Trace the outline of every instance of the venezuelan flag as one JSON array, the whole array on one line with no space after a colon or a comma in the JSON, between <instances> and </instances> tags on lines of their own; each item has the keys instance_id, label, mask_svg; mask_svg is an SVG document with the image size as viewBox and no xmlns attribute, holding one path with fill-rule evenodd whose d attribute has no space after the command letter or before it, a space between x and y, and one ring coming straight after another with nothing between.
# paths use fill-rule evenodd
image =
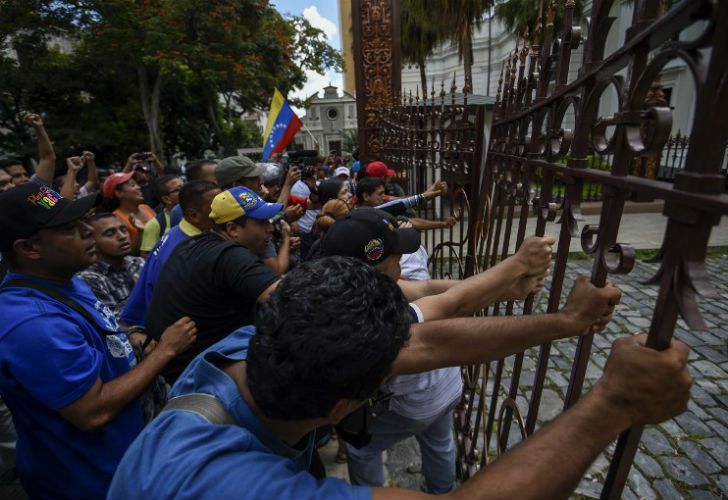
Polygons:
<instances>
[{"instance_id":1,"label":"venezuelan flag","mask_svg":"<svg viewBox=\"0 0 728 500\"><path fill-rule=\"evenodd\" d=\"M279 91L275 89L264 134L265 140L263 154L263 159L266 160L274 153L282 152L289 144L302 125L301 121Z\"/></svg>"}]
</instances>

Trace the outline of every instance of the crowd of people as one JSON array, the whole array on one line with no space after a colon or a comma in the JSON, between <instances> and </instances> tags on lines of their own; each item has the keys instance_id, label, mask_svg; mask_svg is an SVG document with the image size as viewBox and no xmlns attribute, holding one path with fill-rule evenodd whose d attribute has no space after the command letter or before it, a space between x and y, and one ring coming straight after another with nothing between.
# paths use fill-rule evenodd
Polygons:
<instances>
[{"instance_id":1,"label":"crowd of people","mask_svg":"<svg viewBox=\"0 0 728 500\"><path fill-rule=\"evenodd\" d=\"M461 485L456 478L453 413L462 396L461 365L489 362L556 339L596 333L607 327L621 294L613 285L596 288L585 278L578 278L563 307L556 313L498 317L473 316L494 302L520 300L541 289L548 277L554 239L528 237L513 256L468 279L432 280L420 232L455 225L455 217L433 220L417 217L416 208L448 193L448 184L439 180L422 193L405 193L386 164L375 160L364 166L335 152L323 159L315 152L292 152L263 164L242 156L191 161L180 171L167 168L153 153L132 153L122 170L101 179L91 150L67 159L65 176L55 177L56 157L39 115L30 114L25 121L37 131L39 160L32 173L22 161L7 158L0 165L0 247L3 275L0 292L0 481L19 480L30 498L417 498L421 494L448 494L470 498L566 498L597 454L630 425L660 422L685 410L692 381L686 369L687 348L677 341L661 353L645 347L645 336L626 336L615 343L601 379L576 405ZM411 435L419 441L425 481L420 492L386 488L382 452ZM316 449L333 435L339 443L338 461L347 462L350 483L328 477Z\"/></svg>"}]
</instances>

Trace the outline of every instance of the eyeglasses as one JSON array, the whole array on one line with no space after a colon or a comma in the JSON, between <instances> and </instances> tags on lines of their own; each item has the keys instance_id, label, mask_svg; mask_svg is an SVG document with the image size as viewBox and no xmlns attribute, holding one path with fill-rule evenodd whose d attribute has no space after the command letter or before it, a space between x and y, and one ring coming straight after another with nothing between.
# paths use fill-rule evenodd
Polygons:
<instances>
[{"instance_id":1,"label":"eyeglasses","mask_svg":"<svg viewBox=\"0 0 728 500\"><path fill-rule=\"evenodd\" d=\"M182 188L180 187L166 192L165 194L164 192L164 196L180 192Z\"/></svg>"}]
</instances>

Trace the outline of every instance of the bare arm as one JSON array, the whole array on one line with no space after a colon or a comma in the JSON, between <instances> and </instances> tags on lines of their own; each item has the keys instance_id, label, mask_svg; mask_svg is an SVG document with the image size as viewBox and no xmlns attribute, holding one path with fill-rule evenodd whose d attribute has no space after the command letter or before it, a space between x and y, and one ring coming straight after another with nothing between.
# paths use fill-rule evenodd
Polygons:
<instances>
[{"instance_id":1,"label":"bare arm","mask_svg":"<svg viewBox=\"0 0 728 500\"><path fill-rule=\"evenodd\" d=\"M78 173L82 167L82 157L72 157L66 159L67 171L60 193L62 197L72 200L75 198L75 185Z\"/></svg>"},{"instance_id":2,"label":"bare arm","mask_svg":"<svg viewBox=\"0 0 728 500\"><path fill-rule=\"evenodd\" d=\"M500 265L465 280L460 281L443 293L424 297L415 301L422 312L426 321L456 317L469 316L496 301L500 296L503 290L511 286L513 281L523 276L525 271L516 260L505 261Z\"/></svg>"},{"instance_id":3,"label":"bare arm","mask_svg":"<svg viewBox=\"0 0 728 500\"><path fill-rule=\"evenodd\" d=\"M531 238L526 240L516 254L484 272L459 282L440 294L423 297L415 301L427 321L433 320L471 315L496 301L519 284L525 284L534 287L536 282L529 279L533 274L542 275L550 266L552 238ZM447 287L446 283L433 283L433 291ZM525 289L521 291L526 295L531 289Z\"/></svg>"},{"instance_id":4,"label":"bare arm","mask_svg":"<svg viewBox=\"0 0 728 500\"><path fill-rule=\"evenodd\" d=\"M123 173L127 173L132 171L132 167L136 160L137 154L139 153L132 153L128 158L122 170Z\"/></svg>"},{"instance_id":5,"label":"bare arm","mask_svg":"<svg viewBox=\"0 0 728 500\"><path fill-rule=\"evenodd\" d=\"M195 341L197 330L195 324L191 319L184 317L168 328L163 334L158 346L142 361L138 365L122 376L105 383L99 378L84 396L58 411L62 416L76 427L83 430L95 430L101 428L111 420L125 407L139 396L169 362L178 354L184 351Z\"/></svg>"},{"instance_id":6,"label":"bare arm","mask_svg":"<svg viewBox=\"0 0 728 500\"><path fill-rule=\"evenodd\" d=\"M418 218L410 218L409 220L414 228L420 231L430 230L437 229L445 229L451 227L456 223L456 219L453 217L449 217L446 219L441 221L437 220L433 220Z\"/></svg>"},{"instance_id":7,"label":"bare arm","mask_svg":"<svg viewBox=\"0 0 728 500\"><path fill-rule=\"evenodd\" d=\"M611 318L614 307L619 301L621 294L615 287L608 285L603 288L596 288L585 278L579 278L571 292L563 309L558 313L539 315L457 318L438 321L433 321L412 325L410 342L400 352L393 365L393 374L416 373L444 367L483 363L517 353L528 347L559 339L598 331L604 328Z\"/></svg>"},{"instance_id":8,"label":"bare arm","mask_svg":"<svg viewBox=\"0 0 728 500\"><path fill-rule=\"evenodd\" d=\"M290 255L291 239L290 234L286 231L284 234L276 259L277 259L278 274L282 276L287 272L290 264Z\"/></svg>"},{"instance_id":9,"label":"bare arm","mask_svg":"<svg viewBox=\"0 0 728 500\"><path fill-rule=\"evenodd\" d=\"M476 288L477 295L482 293L481 308L500 299L511 300L524 297L533 289L530 285L534 284L547 273L551 258L551 246L554 242L553 238L547 237L543 238L533 237L524 241L516 254L479 274L464 280L438 280L416 281L399 280L398 284L409 301L413 302L428 296L442 294L463 283Z\"/></svg>"},{"instance_id":10,"label":"bare arm","mask_svg":"<svg viewBox=\"0 0 728 500\"><path fill-rule=\"evenodd\" d=\"M35 172L38 178L50 184L52 183L55 175L55 164L56 156L52 144L43 124L41 117L38 114L30 113L25 116L25 122L34 128L37 138L37 142L39 161Z\"/></svg>"},{"instance_id":11,"label":"bare arm","mask_svg":"<svg viewBox=\"0 0 728 500\"><path fill-rule=\"evenodd\" d=\"M155 172L156 175L159 176L164 175L164 166L155 153L151 152L148 152L147 154L154 166Z\"/></svg>"},{"instance_id":12,"label":"bare arm","mask_svg":"<svg viewBox=\"0 0 728 500\"><path fill-rule=\"evenodd\" d=\"M300 170L296 167L290 167L287 174L277 201L279 203L286 207L288 203L288 198L293 185L301 178L301 174Z\"/></svg>"},{"instance_id":13,"label":"bare arm","mask_svg":"<svg viewBox=\"0 0 728 500\"><path fill-rule=\"evenodd\" d=\"M620 433L632 425L660 422L686 411L692 380L686 368L688 348L680 342L674 342L668 350L660 352L645 347L646 335L621 338L615 342L602 377L591 391L575 405L552 422L479 472L448 496L457 499L555 499L568 498L589 466L601 451ZM393 489L375 488L372 497L377 500L414 498L426 498L430 496L417 492Z\"/></svg>"},{"instance_id":14,"label":"bare arm","mask_svg":"<svg viewBox=\"0 0 728 500\"><path fill-rule=\"evenodd\" d=\"M392 375L417 373L445 367L484 363L495 360L514 354L532 346L579 334L578 326L560 313L540 315L479 317L458 318L427 322L412 325L410 341L405 348L401 350L392 367Z\"/></svg>"},{"instance_id":15,"label":"bare arm","mask_svg":"<svg viewBox=\"0 0 728 500\"><path fill-rule=\"evenodd\" d=\"M280 278L274 282L259 295L257 301L258 305L268 301L271 295L276 289L280 283Z\"/></svg>"},{"instance_id":16,"label":"bare arm","mask_svg":"<svg viewBox=\"0 0 728 500\"><path fill-rule=\"evenodd\" d=\"M85 161L87 168L87 181L84 186L86 189L86 191L90 193L98 190L99 186L99 180L97 168L95 162L95 156L93 152L87 151L82 151L82 157Z\"/></svg>"}]
</instances>

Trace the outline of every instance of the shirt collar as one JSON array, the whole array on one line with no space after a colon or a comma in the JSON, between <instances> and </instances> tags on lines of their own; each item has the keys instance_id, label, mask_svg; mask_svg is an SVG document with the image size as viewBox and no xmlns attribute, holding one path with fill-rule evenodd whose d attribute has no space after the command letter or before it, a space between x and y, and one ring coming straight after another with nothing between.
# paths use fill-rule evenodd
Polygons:
<instances>
[{"instance_id":1,"label":"shirt collar","mask_svg":"<svg viewBox=\"0 0 728 500\"><path fill-rule=\"evenodd\" d=\"M183 217L179 224L180 230L186 235L190 237L196 236L202 233L200 229L193 225L184 218Z\"/></svg>"}]
</instances>

